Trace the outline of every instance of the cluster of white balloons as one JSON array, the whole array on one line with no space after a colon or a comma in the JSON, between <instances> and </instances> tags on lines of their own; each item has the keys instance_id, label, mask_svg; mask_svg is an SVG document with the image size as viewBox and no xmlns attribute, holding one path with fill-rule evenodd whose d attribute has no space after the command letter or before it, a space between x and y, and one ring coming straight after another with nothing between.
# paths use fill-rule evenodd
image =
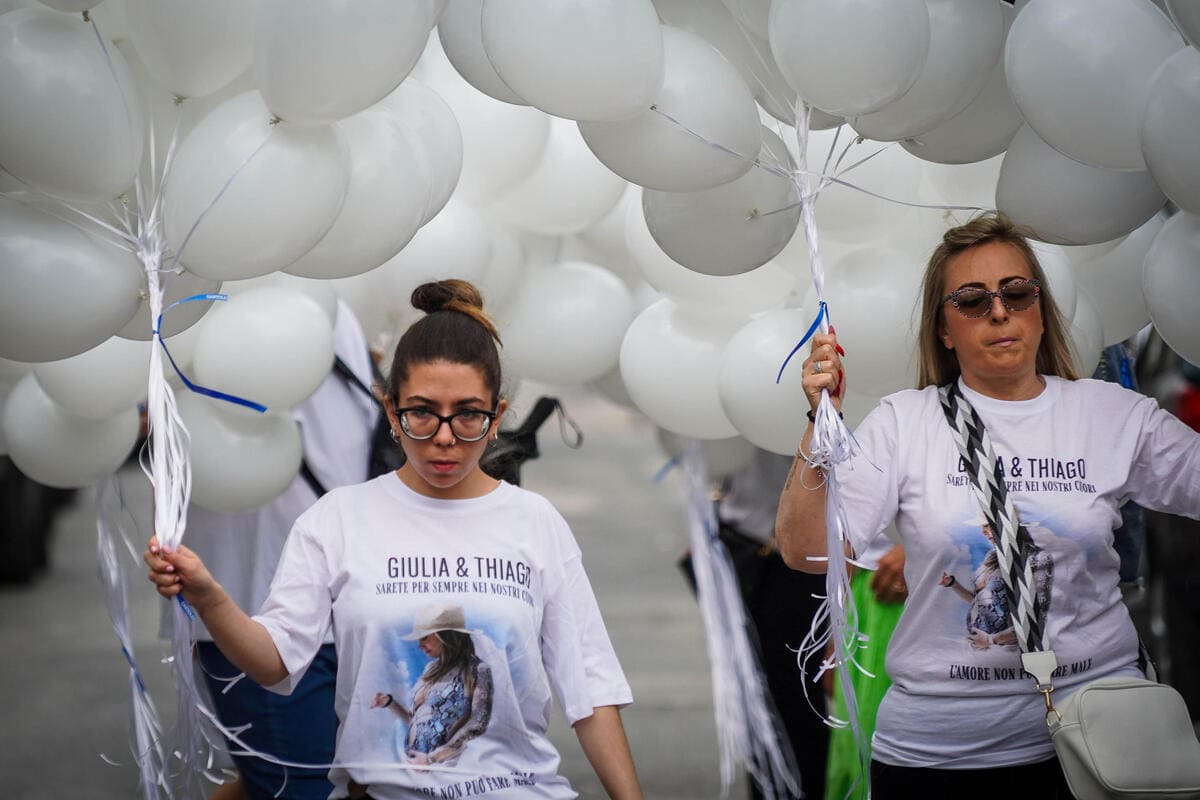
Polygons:
<instances>
[{"instance_id":1,"label":"cluster of white balloons","mask_svg":"<svg viewBox=\"0 0 1200 800\"><path fill-rule=\"evenodd\" d=\"M350 305L380 350L415 318L407 297L423 281L455 276L476 282L500 323L508 376L552 384L585 383L640 411L671 435L709 440L714 462L736 463L750 444L790 455L804 425L797 370L779 368L817 313L808 240L802 232L800 164L808 165L827 303L853 373L848 419L913 379L914 304L923 263L944 229L979 208L999 207L1032 229L1084 373L1102 349L1153 322L1178 353L1200 362L1200 224L1200 58L1197 16L1185 0L860 0L598 0L571 4L521 0L361 0L349 14L334 0L102 0L0 1L0 254L6 289L0 299L0 443L27 474L53 485L84 485L118 464L131 448L153 325L145 300L145 267L113 231L156 210L169 274L167 302L222 290L228 303L190 302L169 311L162 324L168 347L194 383L268 405L265 416L181 389L180 407L192 435L196 503L240 509L265 501L294 476L300 448L287 409L307 396L328 370L336 296Z\"/></svg>"}]
</instances>

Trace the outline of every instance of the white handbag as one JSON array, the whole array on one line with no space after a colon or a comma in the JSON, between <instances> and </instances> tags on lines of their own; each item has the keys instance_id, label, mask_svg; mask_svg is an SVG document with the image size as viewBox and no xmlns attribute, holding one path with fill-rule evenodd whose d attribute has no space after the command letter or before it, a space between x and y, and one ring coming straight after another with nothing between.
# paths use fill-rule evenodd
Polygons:
<instances>
[{"instance_id":1,"label":"white handbag","mask_svg":"<svg viewBox=\"0 0 1200 800\"><path fill-rule=\"evenodd\" d=\"M1183 697L1170 686L1136 678L1104 678L1089 683L1057 705L1047 715L1049 730L1070 788L1079 800L1102 800L1106 798L1125 798L1129 800L1177 800L1200 797L1200 748Z\"/></svg>"},{"instance_id":2,"label":"white handbag","mask_svg":"<svg viewBox=\"0 0 1200 800\"><path fill-rule=\"evenodd\" d=\"M1044 611L1037 602L1026 561L1033 539L1020 523L1015 507L1008 501L1003 476L995 473L996 460L983 422L954 382L940 389L941 401L984 515L995 534L998 557L1009 568L1002 571L1013 609L1012 617L1025 671L1033 675L1047 705L1046 722L1069 788L1078 800L1181 800L1200 797L1200 747L1184 699L1174 688L1150 680L1131 678L1102 678L1086 684L1056 706L1052 700L1053 672L1058 666L1045 629Z\"/></svg>"}]
</instances>

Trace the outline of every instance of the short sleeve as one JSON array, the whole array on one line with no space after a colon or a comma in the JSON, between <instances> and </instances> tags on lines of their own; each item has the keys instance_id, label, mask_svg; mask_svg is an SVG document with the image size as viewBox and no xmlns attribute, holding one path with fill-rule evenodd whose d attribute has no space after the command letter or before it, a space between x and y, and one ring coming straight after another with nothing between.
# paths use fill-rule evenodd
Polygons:
<instances>
[{"instance_id":1,"label":"short sleeve","mask_svg":"<svg viewBox=\"0 0 1200 800\"><path fill-rule=\"evenodd\" d=\"M295 689L318 650L326 640L331 627L331 574L328 555L317 539L304 523L312 515L306 514L294 526L285 545L267 597L259 613L252 617L267 629L288 672L287 679L266 688L279 694L289 694Z\"/></svg>"},{"instance_id":2,"label":"short sleeve","mask_svg":"<svg viewBox=\"0 0 1200 800\"><path fill-rule=\"evenodd\" d=\"M1137 443L1126 489L1128 496L1147 508L1200 519L1200 435L1170 413L1160 408L1152 398L1141 398L1126 419L1139 426Z\"/></svg>"},{"instance_id":3,"label":"short sleeve","mask_svg":"<svg viewBox=\"0 0 1200 800\"><path fill-rule=\"evenodd\" d=\"M854 432L855 448L853 458L837 466L836 475L848 526L847 535L854 553L858 555L889 549L893 544L883 533L897 515L899 491L896 464L898 457L897 416L896 407L885 398L863 421Z\"/></svg>"},{"instance_id":4,"label":"short sleeve","mask_svg":"<svg viewBox=\"0 0 1200 800\"><path fill-rule=\"evenodd\" d=\"M546 599L541 635L541 647L548 678L570 725L591 715L595 707L608 705L625 706L632 702L632 694L609 638L598 604L582 563L581 553L565 521L555 513L552 523L558 562L547 576Z\"/></svg>"}]
</instances>

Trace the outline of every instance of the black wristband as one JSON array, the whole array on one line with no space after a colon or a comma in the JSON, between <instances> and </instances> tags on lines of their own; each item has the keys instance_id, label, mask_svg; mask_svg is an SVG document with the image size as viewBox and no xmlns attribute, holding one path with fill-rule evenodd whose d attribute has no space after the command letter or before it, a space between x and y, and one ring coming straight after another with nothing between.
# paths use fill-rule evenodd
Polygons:
<instances>
[{"instance_id":1,"label":"black wristband","mask_svg":"<svg viewBox=\"0 0 1200 800\"><path fill-rule=\"evenodd\" d=\"M394 698L390 693L385 696L387 696L387 701L382 707L386 708L393 704Z\"/></svg>"},{"instance_id":2,"label":"black wristband","mask_svg":"<svg viewBox=\"0 0 1200 800\"><path fill-rule=\"evenodd\" d=\"M956 578L952 575L948 575L948 581L947 587L952 587L957 583Z\"/></svg>"},{"instance_id":3,"label":"black wristband","mask_svg":"<svg viewBox=\"0 0 1200 800\"><path fill-rule=\"evenodd\" d=\"M815 423L815 416L814 411L810 409L805 413L810 422ZM844 420L844 414L840 411L838 411L838 417Z\"/></svg>"}]
</instances>

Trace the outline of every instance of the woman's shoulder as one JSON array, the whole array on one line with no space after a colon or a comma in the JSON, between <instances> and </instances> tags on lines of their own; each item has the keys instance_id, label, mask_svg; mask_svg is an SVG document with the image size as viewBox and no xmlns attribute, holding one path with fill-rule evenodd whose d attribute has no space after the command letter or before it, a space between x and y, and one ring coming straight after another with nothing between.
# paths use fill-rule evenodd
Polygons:
<instances>
[{"instance_id":1,"label":"woman's shoulder","mask_svg":"<svg viewBox=\"0 0 1200 800\"><path fill-rule=\"evenodd\" d=\"M333 488L320 497L299 516L296 524L310 525L318 521L324 521L342 516L345 511L351 509L367 509L385 500L390 494L382 483L388 479L395 480L395 476L390 473L362 482ZM325 524L316 527L327 527Z\"/></svg>"},{"instance_id":2,"label":"woman's shoulder","mask_svg":"<svg viewBox=\"0 0 1200 800\"><path fill-rule=\"evenodd\" d=\"M1077 402L1099 409L1130 408L1142 404L1157 406L1157 402L1153 398L1122 386L1114 382L1090 378L1083 378L1069 380L1053 376L1044 376L1048 386L1053 386L1059 399Z\"/></svg>"},{"instance_id":3,"label":"woman's shoulder","mask_svg":"<svg viewBox=\"0 0 1200 800\"><path fill-rule=\"evenodd\" d=\"M554 518L561 519L561 514L549 499L537 492L502 480L498 491L502 493L498 498L502 502L516 506L526 513L530 512Z\"/></svg>"}]
</instances>

